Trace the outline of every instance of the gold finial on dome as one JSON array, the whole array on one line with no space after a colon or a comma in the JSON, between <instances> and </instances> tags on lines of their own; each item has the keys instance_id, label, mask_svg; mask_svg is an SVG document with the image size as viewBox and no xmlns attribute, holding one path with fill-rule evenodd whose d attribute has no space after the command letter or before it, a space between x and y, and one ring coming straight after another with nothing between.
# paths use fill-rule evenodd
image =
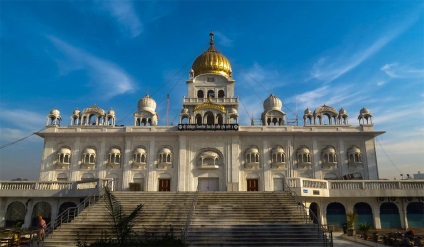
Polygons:
<instances>
[{"instance_id":1,"label":"gold finial on dome","mask_svg":"<svg viewBox=\"0 0 424 247\"><path fill-rule=\"evenodd\" d=\"M214 39L214 34L212 30L209 35L210 35L210 46L213 46L214 45L214 41L213 37Z\"/></svg>"},{"instance_id":2,"label":"gold finial on dome","mask_svg":"<svg viewBox=\"0 0 424 247\"><path fill-rule=\"evenodd\" d=\"M210 43L209 41L210 47L206 51L196 58L192 66L192 69L194 73L194 77L199 75L208 73L219 74L227 77L231 77L232 71L231 66L227 58L215 49L214 44L214 34L211 30L210 34Z\"/></svg>"}]
</instances>

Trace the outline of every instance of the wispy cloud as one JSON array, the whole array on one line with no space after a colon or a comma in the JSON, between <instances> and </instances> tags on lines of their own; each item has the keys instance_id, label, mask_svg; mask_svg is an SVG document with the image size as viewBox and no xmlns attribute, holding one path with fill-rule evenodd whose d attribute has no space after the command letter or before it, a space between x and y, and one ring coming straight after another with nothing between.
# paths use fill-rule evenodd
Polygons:
<instances>
[{"instance_id":1,"label":"wispy cloud","mask_svg":"<svg viewBox=\"0 0 424 247\"><path fill-rule=\"evenodd\" d=\"M88 73L95 85L95 89L100 91L97 93L107 99L134 91L137 88L129 76L119 67L109 62L94 56L82 50L78 49L55 37L49 35L48 39L67 57L67 61L61 65L65 64L67 72L79 69L85 69Z\"/></svg>"},{"instance_id":2,"label":"wispy cloud","mask_svg":"<svg viewBox=\"0 0 424 247\"><path fill-rule=\"evenodd\" d=\"M360 91L355 89L354 85L344 84L340 86L331 86L325 85L310 91L297 95L293 97L288 100L290 102L294 102L296 101L300 109L309 107L310 109L316 107L320 106L324 104L334 107L346 107L362 100L363 96Z\"/></svg>"},{"instance_id":3,"label":"wispy cloud","mask_svg":"<svg viewBox=\"0 0 424 247\"><path fill-rule=\"evenodd\" d=\"M214 34L216 35L218 43L223 46L230 47L234 46L233 45L233 40L232 40L226 36L222 33L218 31L215 31Z\"/></svg>"},{"instance_id":4,"label":"wispy cloud","mask_svg":"<svg viewBox=\"0 0 424 247\"><path fill-rule=\"evenodd\" d=\"M355 54L352 56L341 55L337 57L324 56L318 59L318 61L314 64L310 73L312 75L307 79L317 79L326 82L330 82L342 76L353 69L378 52L387 44L402 33L419 19L417 14L411 14L410 17L402 22L397 26L392 28L387 32L382 34L379 38L367 45L361 48L359 47L345 54Z\"/></svg>"},{"instance_id":5,"label":"wispy cloud","mask_svg":"<svg viewBox=\"0 0 424 247\"><path fill-rule=\"evenodd\" d=\"M46 115L35 113L36 112L20 109L8 109L2 106L1 113L2 117L2 121L9 123L7 128L0 124L0 136L2 141L14 141L22 138L29 135L33 132L40 130L38 129L34 129L34 126L45 126L46 122ZM22 120L24 117L25 121Z\"/></svg>"},{"instance_id":6,"label":"wispy cloud","mask_svg":"<svg viewBox=\"0 0 424 247\"><path fill-rule=\"evenodd\" d=\"M118 25L120 30L122 30L129 34L130 37L133 38L138 36L142 33L143 29L143 25L136 13L136 12L131 1L97 1L100 7L100 9L104 11L110 15Z\"/></svg>"},{"instance_id":7,"label":"wispy cloud","mask_svg":"<svg viewBox=\"0 0 424 247\"><path fill-rule=\"evenodd\" d=\"M269 69L255 62L253 65L246 69L238 68L242 70L237 74L241 76L242 81L247 82L240 85L243 86L251 86L251 89L257 88L261 88L260 92L268 94L275 88L280 87L284 85L284 83L278 71L277 70Z\"/></svg>"},{"instance_id":8,"label":"wispy cloud","mask_svg":"<svg viewBox=\"0 0 424 247\"><path fill-rule=\"evenodd\" d=\"M387 74L389 76L393 78L424 78L424 69L420 69L414 68L404 65L402 66L398 64L400 63L392 63L388 64L385 64L385 65L381 67L381 70Z\"/></svg>"}]
</instances>

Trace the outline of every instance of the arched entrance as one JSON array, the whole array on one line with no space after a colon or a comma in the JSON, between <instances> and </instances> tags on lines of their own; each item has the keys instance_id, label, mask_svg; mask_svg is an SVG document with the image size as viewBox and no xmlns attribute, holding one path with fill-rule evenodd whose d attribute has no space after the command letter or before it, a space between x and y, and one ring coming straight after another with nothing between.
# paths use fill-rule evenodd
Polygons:
<instances>
[{"instance_id":1,"label":"arched entrance","mask_svg":"<svg viewBox=\"0 0 424 247\"><path fill-rule=\"evenodd\" d=\"M47 224L51 221L51 207L49 203L42 201L44 202L38 202L38 203L34 205L32 215L32 222L31 226L33 227L37 226L38 222L38 216L42 216L44 220L45 220Z\"/></svg>"},{"instance_id":2,"label":"arched entrance","mask_svg":"<svg viewBox=\"0 0 424 247\"><path fill-rule=\"evenodd\" d=\"M24 224L25 216L25 205L21 202L15 201L10 204L7 208L5 220L5 227L11 227L15 226L20 227Z\"/></svg>"},{"instance_id":3,"label":"arched entrance","mask_svg":"<svg viewBox=\"0 0 424 247\"><path fill-rule=\"evenodd\" d=\"M117 174L113 173L106 175L106 179L108 179L112 180L111 184L110 182L111 190L114 191L119 189L119 178Z\"/></svg>"},{"instance_id":4,"label":"arched entrance","mask_svg":"<svg viewBox=\"0 0 424 247\"><path fill-rule=\"evenodd\" d=\"M314 223L317 224L320 216L319 215L319 207L317 203L313 202L314 203L311 203L309 207L309 211L310 219L313 220Z\"/></svg>"},{"instance_id":5,"label":"arched entrance","mask_svg":"<svg viewBox=\"0 0 424 247\"><path fill-rule=\"evenodd\" d=\"M367 203L361 202L354 204L354 210L357 214L358 216L355 225L356 230L360 224L364 222L370 224L368 225L374 226L374 224L372 210L371 206Z\"/></svg>"},{"instance_id":6,"label":"arched entrance","mask_svg":"<svg viewBox=\"0 0 424 247\"><path fill-rule=\"evenodd\" d=\"M391 202L386 202L380 205L380 214L381 228L401 228L400 218L399 211L398 207L393 203Z\"/></svg>"},{"instance_id":7,"label":"arched entrance","mask_svg":"<svg viewBox=\"0 0 424 247\"><path fill-rule=\"evenodd\" d=\"M409 228L424 228L424 203L422 202L412 202L407 205L407 212L406 212L408 223Z\"/></svg>"},{"instance_id":8,"label":"arched entrance","mask_svg":"<svg viewBox=\"0 0 424 247\"><path fill-rule=\"evenodd\" d=\"M346 221L346 212L345 208L343 204L336 202L332 202L334 203L330 203L327 207L326 214L327 221L327 225L332 225L337 228L342 228L342 226Z\"/></svg>"},{"instance_id":9,"label":"arched entrance","mask_svg":"<svg viewBox=\"0 0 424 247\"><path fill-rule=\"evenodd\" d=\"M66 212L64 216L62 216L63 221L64 220L68 218L66 217L69 215L71 217L75 216L74 213L75 211L76 213L76 204L72 202L65 202L60 205L59 210L58 216L59 216L68 209L70 209L69 214L67 215L66 215L67 213ZM72 219L68 219L69 221Z\"/></svg>"}]
</instances>

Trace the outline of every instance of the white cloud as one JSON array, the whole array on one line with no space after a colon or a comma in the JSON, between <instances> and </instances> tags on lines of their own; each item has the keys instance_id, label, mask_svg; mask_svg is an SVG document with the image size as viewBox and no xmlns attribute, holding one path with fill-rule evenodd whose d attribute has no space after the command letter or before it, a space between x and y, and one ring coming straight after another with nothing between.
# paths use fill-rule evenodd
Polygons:
<instances>
[{"instance_id":1,"label":"white cloud","mask_svg":"<svg viewBox=\"0 0 424 247\"><path fill-rule=\"evenodd\" d=\"M123 30L129 34L133 38L139 36L143 30L143 26L135 11L135 10L131 1L97 1L103 11L107 12L112 17L113 17L116 22L119 26L119 30Z\"/></svg>"},{"instance_id":2,"label":"white cloud","mask_svg":"<svg viewBox=\"0 0 424 247\"><path fill-rule=\"evenodd\" d=\"M214 34L215 34L217 38L216 40L220 45L228 47L232 47L233 45L233 40L230 39L222 33L218 31L215 31Z\"/></svg>"},{"instance_id":3,"label":"white cloud","mask_svg":"<svg viewBox=\"0 0 424 247\"><path fill-rule=\"evenodd\" d=\"M63 63L59 63L59 65L66 66L61 68L70 71L81 69L85 69L88 73L95 85L95 89L98 90L98 95L107 99L134 91L136 86L128 75L119 67L109 62L96 57L82 50L78 49L55 37L50 36L48 39L67 56L67 61Z\"/></svg>"},{"instance_id":4,"label":"white cloud","mask_svg":"<svg viewBox=\"0 0 424 247\"><path fill-rule=\"evenodd\" d=\"M379 81L375 84L378 86L382 86L384 85L389 81Z\"/></svg>"},{"instance_id":5,"label":"white cloud","mask_svg":"<svg viewBox=\"0 0 424 247\"><path fill-rule=\"evenodd\" d=\"M389 64L386 64L380 68L383 71L389 76L393 78L424 78L424 69L419 69L410 67L405 65L401 66L397 63L393 63Z\"/></svg>"},{"instance_id":6,"label":"white cloud","mask_svg":"<svg viewBox=\"0 0 424 247\"><path fill-rule=\"evenodd\" d=\"M45 126L46 122L46 115L39 114L31 111L19 109L6 109L2 106L1 113L2 117L2 121L7 122L9 127L2 127L5 125L1 125L0 130L0 138L3 142L1 143L6 142L15 141L30 135L34 132L39 131L41 129L34 129L34 126Z\"/></svg>"},{"instance_id":7,"label":"white cloud","mask_svg":"<svg viewBox=\"0 0 424 247\"><path fill-rule=\"evenodd\" d=\"M353 69L382 49L385 45L398 36L414 23L418 20L419 14L412 14L397 26L390 28L389 32L384 33L377 39L364 47L359 47L354 50L344 52L344 54L353 54L353 56L347 57L349 56L340 55L336 57L325 56L318 59L318 61L314 64L310 73L311 75L310 79L318 79L325 82L330 82L338 78Z\"/></svg>"},{"instance_id":8,"label":"white cloud","mask_svg":"<svg viewBox=\"0 0 424 247\"><path fill-rule=\"evenodd\" d=\"M245 86L249 87L250 93L254 92L256 94L260 95L260 97L268 97L271 92L274 88L280 87L284 85L277 70L271 70L264 67L255 62L253 65L245 70L242 68L238 68L242 70L237 74L242 77L240 81L244 82L238 85Z\"/></svg>"}]
</instances>

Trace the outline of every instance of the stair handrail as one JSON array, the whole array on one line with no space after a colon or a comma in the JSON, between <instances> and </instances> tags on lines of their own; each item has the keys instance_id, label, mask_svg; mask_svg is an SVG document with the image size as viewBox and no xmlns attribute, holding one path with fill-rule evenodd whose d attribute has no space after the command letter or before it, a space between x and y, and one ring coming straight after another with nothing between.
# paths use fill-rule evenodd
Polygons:
<instances>
[{"instance_id":1,"label":"stair handrail","mask_svg":"<svg viewBox=\"0 0 424 247\"><path fill-rule=\"evenodd\" d=\"M197 204L197 200L200 189L200 185L198 185L195 193L194 194L193 200L191 206L187 215L187 217L184 228L182 229L181 238L183 243L185 243L188 235L188 228L190 224Z\"/></svg>"},{"instance_id":2,"label":"stair handrail","mask_svg":"<svg viewBox=\"0 0 424 247\"><path fill-rule=\"evenodd\" d=\"M107 182L102 186L99 191L87 197L75 207L70 207L68 208L60 214L53 220L48 223L44 231L45 237L52 235L57 228L60 228L63 223L68 223L70 222L85 209L89 207L99 201L104 196L105 192L105 187L108 187L112 185L113 180L103 180Z\"/></svg>"},{"instance_id":3,"label":"stair handrail","mask_svg":"<svg viewBox=\"0 0 424 247\"><path fill-rule=\"evenodd\" d=\"M296 203L298 208L300 207L301 208L301 212L303 212L303 216L305 221L305 223L310 223L311 219L314 224L313 224L314 226L316 222L318 232L321 229L324 234L323 233L324 242L324 246L328 246L328 245L332 246L333 240L332 242L332 238L328 238L327 235L327 229L321 224L316 215L303 204L300 198L295 191L294 192L285 180L283 180L284 186L284 191L285 191L289 192L294 199ZM307 210L309 212L309 216L307 212Z\"/></svg>"}]
</instances>

